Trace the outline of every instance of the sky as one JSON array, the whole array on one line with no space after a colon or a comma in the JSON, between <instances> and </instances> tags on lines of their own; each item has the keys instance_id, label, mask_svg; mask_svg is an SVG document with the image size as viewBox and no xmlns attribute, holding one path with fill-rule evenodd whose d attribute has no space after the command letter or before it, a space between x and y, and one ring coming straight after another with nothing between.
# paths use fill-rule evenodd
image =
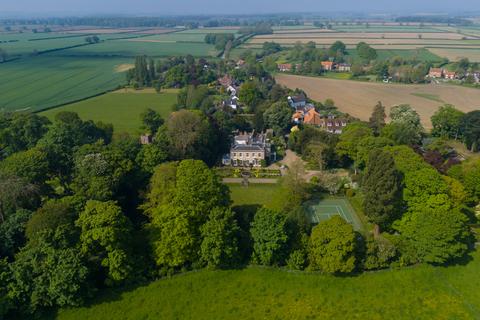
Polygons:
<instances>
[{"instance_id":1,"label":"sky","mask_svg":"<svg viewBox=\"0 0 480 320\"><path fill-rule=\"evenodd\" d=\"M163 15L218 14L284 13L293 12L313 12L317 13L328 12L380 12L398 14L418 12L419 13L433 12L442 13L455 12L453 13L480 11L480 0L403 0L399 1L391 0L344 0L340 1L310 0L243 0L239 1L233 0L70 0L0 0L0 14L39 15L75 15L98 14Z\"/></svg>"}]
</instances>

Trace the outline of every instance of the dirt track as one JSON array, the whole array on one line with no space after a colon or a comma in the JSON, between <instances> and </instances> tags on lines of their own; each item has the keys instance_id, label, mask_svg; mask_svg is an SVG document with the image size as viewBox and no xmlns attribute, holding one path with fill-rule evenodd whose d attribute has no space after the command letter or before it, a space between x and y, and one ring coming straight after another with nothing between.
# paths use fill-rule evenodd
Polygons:
<instances>
[{"instance_id":1,"label":"dirt track","mask_svg":"<svg viewBox=\"0 0 480 320\"><path fill-rule=\"evenodd\" d=\"M318 101L323 101L328 98L333 99L339 110L362 120L368 120L376 103L380 100L387 108L387 114L390 107L400 104L410 104L420 114L423 125L427 128L431 128L430 118L439 107L446 103L452 104L462 111L467 112L480 109L480 89L476 89L444 84L412 85L373 83L330 79L280 74L276 76L277 82L292 89L299 88L304 90L311 99Z\"/></svg>"}]
</instances>

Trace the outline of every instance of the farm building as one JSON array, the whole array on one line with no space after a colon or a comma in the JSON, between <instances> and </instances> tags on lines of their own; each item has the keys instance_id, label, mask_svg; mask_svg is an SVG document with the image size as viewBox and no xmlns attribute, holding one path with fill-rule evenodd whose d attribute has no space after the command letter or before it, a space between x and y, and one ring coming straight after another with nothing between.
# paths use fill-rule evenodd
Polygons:
<instances>
[{"instance_id":1,"label":"farm building","mask_svg":"<svg viewBox=\"0 0 480 320\"><path fill-rule=\"evenodd\" d=\"M351 65L346 63L340 63L339 65L338 63L336 70L340 72L350 72L351 70Z\"/></svg>"},{"instance_id":2,"label":"farm building","mask_svg":"<svg viewBox=\"0 0 480 320\"><path fill-rule=\"evenodd\" d=\"M428 76L432 78L442 78L443 76L443 69L441 68L430 68Z\"/></svg>"},{"instance_id":3,"label":"farm building","mask_svg":"<svg viewBox=\"0 0 480 320\"><path fill-rule=\"evenodd\" d=\"M283 72L290 72L292 69L292 64L279 64L277 65L278 71Z\"/></svg>"},{"instance_id":4,"label":"farm building","mask_svg":"<svg viewBox=\"0 0 480 320\"><path fill-rule=\"evenodd\" d=\"M453 71L444 71L444 78L446 79L453 80L457 78L457 73Z\"/></svg>"},{"instance_id":5,"label":"farm building","mask_svg":"<svg viewBox=\"0 0 480 320\"><path fill-rule=\"evenodd\" d=\"M335 63L331 61L322 61L321 63L322 69L328 71L332 71L334 69L335 65Z\"/></svg>"}]
</instances>

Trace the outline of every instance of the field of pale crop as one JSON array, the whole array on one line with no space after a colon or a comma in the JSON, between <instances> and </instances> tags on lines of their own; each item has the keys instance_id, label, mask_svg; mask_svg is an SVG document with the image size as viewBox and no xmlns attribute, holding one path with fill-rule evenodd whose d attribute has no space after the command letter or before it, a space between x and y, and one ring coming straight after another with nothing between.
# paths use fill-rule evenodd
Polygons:
<instances>
[{"instance_id":1,"label":"field of pale crop","mask_svg":"<svg viewBox=\"0 0 480 320\"><path fill-rule=\"evenodd\" d=\"M96 97L61 107L45 111L41 113L51 119L59 112L64 111L72 111L78 113L81 118L87 120L100 121L113 124L115 133L127 132L133 134L139 134L141 125L140 114L148 108L150 108L160 113L164 119L168 117L176 101L177 93L173 90L169 90L158 94L151 90L129 91L121 90Z\"/></svg>"},{"instance_id":2,"label":"field of pale crop","mask_svg":"<svg viewBox=\"0 0 480 320\"><path fill-rule=\"evenodd\" d=\"M456 48L429 48L428 50L434 54L439 56L448 58L451 61L457 61L463 58L468 58L472 62L480 62L480 48L472 49L474 48L464 48L460 49Z\"/></svg>"},{"instance_id":3,"label":"field of pale crop","mask_svg":"<svg viewBox=\"0 0 480 320\"><path fill-rule=\"evenodd\" d=\"M368 120L376 103L380 100L387 108L387 114L390 107L400 104L409 104L419 113L423 125L427 128L432 128L430 119L439 106L447 103L452 104L462 111L467 112L480 109L480 90L476 89L457 86L436 84L423 84L413 85L376 83L318 78L282 74L278 74L275 79L278 83L293 89L298 88L303 89L311 99L322 101L329 98L334 100L336 105L340 111L347 113L362 120Z\"/></svg>"},{"instance_id":4,"label":"field of pale crop","mask_svg":"<svg viewBox=\"0 0 480 320\"><path fill-rule=\"evenodd\" d=\"M247 320L262 319L362 319L380 320L384 319L417 320L480 319L480 253L474 251L472 260L468 264L446 267L420 266L397 270L393 269L347 277L334 277L316 273L296 272L267 268L252 267L241 270L223 270L215 271L203 270L180 275L150 283L150 284L124 290L119 289L106 291L85 307L60 310L43 318L46 319L71 320L82 319L165 319L210 319L243 319Z\"/></svg>"}]
</instances>

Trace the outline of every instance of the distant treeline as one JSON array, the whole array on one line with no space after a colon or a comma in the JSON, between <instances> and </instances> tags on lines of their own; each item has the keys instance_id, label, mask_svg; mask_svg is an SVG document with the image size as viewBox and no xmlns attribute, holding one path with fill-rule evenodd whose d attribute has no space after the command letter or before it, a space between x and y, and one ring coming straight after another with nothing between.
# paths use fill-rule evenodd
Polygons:
<instances>
[{"instance_id":1,"label":"distant treeline","mask_svg":"<svg viewBox=\"0 0 480 320\"><path fill-rule=\"evenodd\" d=\"M459 25L473 25L473 22L469 20L462 18L458 17L440 16L403 16L405 17L400 17L396 18L396 22L405 22L428 23L439 23Z\"/></svg>"},{"instance_id":2,"label":"distant treeline","mask_svg":"<svg viewBox=\"0 0 480 320\"><path fill-rule=\"evenodd\" d=\"M238 26L243 27L254 26L259 24L278 25L298 25L302 24L300 17L293 17L270 15L265 15L261 16L230 16L226 17L208 16L182 16L160 17L86 17L42 18L18 19L8 19L0 20L0 24L7 26L22 25L39 25L46 26L50 25L69 26L88 26L111 27L121 28L138 27L169 27L184 26L188 28L209 27Z\"/></svg>"}]
</instances>

